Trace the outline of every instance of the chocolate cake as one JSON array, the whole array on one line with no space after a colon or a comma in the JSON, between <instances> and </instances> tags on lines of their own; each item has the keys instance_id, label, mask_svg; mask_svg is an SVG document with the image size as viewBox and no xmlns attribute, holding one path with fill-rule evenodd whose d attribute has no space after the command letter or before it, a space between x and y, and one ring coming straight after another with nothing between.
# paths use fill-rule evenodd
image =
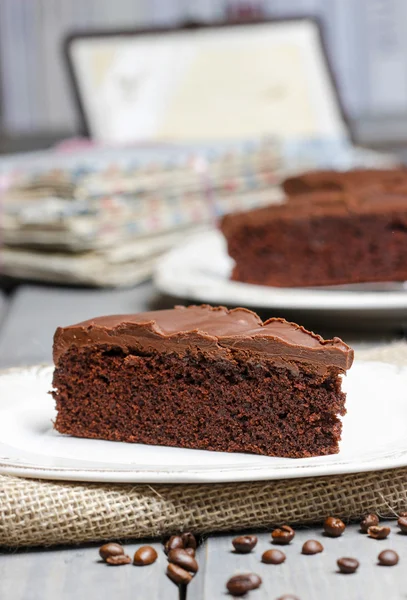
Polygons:
<instances>
[{"instance_id":1,"label":"chocolate cake","mask_svg":"<svg viewBox=\"0 0 407 600\"><path fill-rule=\"evenodd\" d=\"M231 452L246 452L273 456L304 457L337 453L341 431L339 416L345 414L345 395L341 390L341 376L353 363L353 351L338 338L327 341L295 324L276 318L264 322L254 313L243 308L231 310L204 305L138 314L101 317L57 330L54 339L54 355L55 369L53 381L57 412L55 427L59 432L80 437Z\"/></svg>"},{"instance_id":2,"label":"chocolate cake","mask_svg":"<svg viewBox=\"0 0 407 600\"><path fill-rule=\"evenodd\" d=\"M232 279L247 283L281 287L316 286L368 282L402 281L407 280L407 194L365 189L356 194L330 191L309 193L291 197L287 203L225 216L221 224L221 229L227 241L229 254L235 261Z\"/></svg>"},{"instance_id":3,"label":"chocolate cake","mask_svg":"<svg viewBox=\"0 0 407 600\"><path fill-rule=\"evenodd\" d=\"M283 183L284 192L289 196L300 194L305 194L317 191L335 191L354 192L369 187L389 191L396 190L400 187L407 187L407 168L400 168L396 169L357 169L346 171L322 170L306 172L286 179Z\"/></svg>"}]
</instances>

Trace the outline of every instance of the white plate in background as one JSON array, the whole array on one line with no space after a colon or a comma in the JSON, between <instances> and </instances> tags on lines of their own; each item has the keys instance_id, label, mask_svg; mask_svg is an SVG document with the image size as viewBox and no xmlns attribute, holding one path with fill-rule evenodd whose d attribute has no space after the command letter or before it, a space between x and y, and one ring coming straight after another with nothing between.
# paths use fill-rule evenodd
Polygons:
<instances>
[{"instance_id":1,"label":"white plate in background","mask_svg":"<svg viewBox=\"0 0 407 600\"><path fill-rule=\"evenodd\" d=\"M16 369L0 374L0 473L38 478L96 482L199 483L246 481L319 476L368 471L407 466L407 368L383 363L356 361L342 383L348 394L347 403L348 414L343 418L344 430L339 454L335 455L301 459L268 457L249 454L223 453L77 438L62 435L53 430L52 421L55 417L54 401L48 392L51 388L52 366Z\"/></svg>"},{"instance_id":2,"label":"white plate in background","mask_svg":"<svg viewBox=\"0 0 407 600\"><path fill-rule=\"evenodd\" d=\"M172 250L159 260L154 277L154 283L161 292L177 297L214 304L221 304L272 309L283 309L303 311L319 311L326 314L336 312L346 313L357 312L362 318L370 313L387 313L397 317L407 317L407 283L376 283L307 288L283 288L248 284L229 280L234 261L227 255L226 242L222 234L215 229L192 237Z\"/></svg>"}]
</instances>

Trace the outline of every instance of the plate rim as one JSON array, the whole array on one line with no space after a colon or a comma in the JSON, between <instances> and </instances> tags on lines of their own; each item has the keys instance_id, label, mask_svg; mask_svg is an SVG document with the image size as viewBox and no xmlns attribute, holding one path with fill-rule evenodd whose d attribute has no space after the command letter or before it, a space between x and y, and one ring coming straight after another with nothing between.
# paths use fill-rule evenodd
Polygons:
<instances>
[{"instance_id":1,"label":"plate rim","mask_svg":"<svg viewBox=\"0 0 407 600\"><path fill-rule=\"evenodd\" d=\"M275 481L285 479L297 479L313 477L338 476L366 472L407 467L407 444L405 449L390 450L382 456L354 461L345 460L322 464L298 464L297 460L307 461L309 459L291 459L297 463L296 467L255 465L251 466L213 466L202 469L183 467L173 470L161 470L157 468L145 469L90 468L54 467L12 463L0 457L0 474L36 479L96 483L120 483L168 485L173 484L226 484L256 481ZM53 364L43 364L24 367L16 367L0 370L0 378L17 374L35 376L49 376L54 368ZM397 370L407 371L407 365L399 365L391 362L379 361L357 360L357 364L386 364Z\"/></svg>"}]
</instances>

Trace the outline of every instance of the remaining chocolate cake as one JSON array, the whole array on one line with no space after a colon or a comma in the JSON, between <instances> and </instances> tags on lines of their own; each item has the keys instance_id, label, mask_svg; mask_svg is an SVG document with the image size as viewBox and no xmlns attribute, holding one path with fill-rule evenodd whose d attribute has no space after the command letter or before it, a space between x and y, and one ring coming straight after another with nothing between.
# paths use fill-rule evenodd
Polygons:
<instances>
[{"instance_id":1,"label":"remaining chocolate cake","mask_svg":"<svg viewBox=\"0 0 407 600\"><path fill-rule=\"evenodd\" d=\"M221 228L227 240L229 254L235 261L232 279L248 283L281 287L316 286L366 282L407 281L407 195L381 192L370 189L354 195L338 192L322 192L294 196L285 204L228 215L222 221Z\"/></svg>"},{"instance_id":2,"label":"remaining chocolate cake","mask_svg":"<svg viewBox=\"0 0 407 600\"><path fill-rule=\"evenodd\" d=\"M397 169L358 169L347 171L322 170L306 172L286 179L283 183L284 192L288 195L305 194L317 191L337 191L354 192L368 187L389 191L396 190L401 187L407 188L407 168L399 168Z\"/></svg>"},{"instance_id":3,"label":"remaining chocolate cake","mask_svg":"<svg viewBox=\"0 0 407 600\"><path fill-rule=\"evenodd\" d=\"M337 453L342 424L337 416L345 414L345 395L341 390L341 376L353 363L353 351L338 338L327 341L297 325L276 318L263 322L256 314L241 307L230 311L223 307L192 306L141 314L101 317L57 330L54 339L55 372L53 381L57 412L55 427L59 432L81 437L232 452L246 452L273 456L304 457Z\"/></svg>"}]
</instances>

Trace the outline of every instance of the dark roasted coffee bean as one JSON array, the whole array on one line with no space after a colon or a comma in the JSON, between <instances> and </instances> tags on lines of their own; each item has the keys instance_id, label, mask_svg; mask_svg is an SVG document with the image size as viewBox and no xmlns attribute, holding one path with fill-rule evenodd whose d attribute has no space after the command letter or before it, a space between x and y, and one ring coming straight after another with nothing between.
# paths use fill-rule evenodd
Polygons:
<instances>
[{"instance_id":1,"label":"dark roasted coffee bean","mask_svg":"<svg viewBox=\"0 0 407 600\"><path fill-rule=\"evenodd\" d=\"M340 537L345 530L345 525L339 518L333 517L328 517L325 521L323 526L325 534L330 537Z\"/></svg>"},{"instance_id":2,"label":"dark roasted coffee bean","mask_svg":"<svg viewBox=\"0 0 407 600\"><path fill-rule=\"evenodd\" d=\"M287 525L283 525L283 526L274 530L271 535L272 537L272 541L277 544L284 545L289 544L293 540L295 535L295 531L291 527Z\"/></svg>"},{"instance_id":3,"label":"dark roasted coffee bean","mask_svg":"<svg viewBox=\"0 0 407 600\"><path fill-rule=\"evenodd\" d=\"M172 581L177 584L188 584L192 579L192 574L175 564L169 563L167 570L167 574Z\"/></svg>"},{"instance_id":4,"label":"dark roasted coffee bean","mask_svg":"<svg viewBox=\"0 0 407 600\"><path fill-rule=\"evenodd\" d=\"M190 548L185 548L184 551L188 554L194 558L196 553L194 548L192 548L188 547Z\"/></svg>"},{"instance_id":5,"label":"dark roasted coffee bean","mask_svg":"<svg viewBox=\"0 0 407 600\"><path fill-rule=\"evenodd\" d=\"M397 522L400 529L402 533L407 534L407 517L400 517Z\"/></svg>"},{"instance_id":6,"label":"dark roasted coffee bean","mask_svg":"<svg viewBox=\"0 0 407 600\"><path fill-rule=\"evenodd\" d=\"M399 557L397 553L395 551L391 550L383 550L378 556L378 560L380 565L385 566L395 566L399 561Z\"/></svg>"},{"instance_id":7,"label":"dark roasted coffee bean","mask_svg":"<svg viewBox=\"0 0 407 600\"><path fill-rule=\"evenodd\" d=\"M359 563L356 559L348 557L344 557L337 560L337 564L339 569L341 573L350 574L355 572L359 566Z\"/></svg>"},{"instance_id":8,"label":"dark roasted coffee bean","mask_svg":"<svg viewBox=\"0 0 407 600\"><path fill-rule=\"evenodd\" d=\"M322 545L319 541L315 540L308 540L303 544L302 549L302 554L309 555L313 555L322 552L324 549Z\"/></svg>"},{"instance_id":9,"label":"dark roasted coffee bean","mask_svg":"<svg viewBox=\"0 0 407 600\"><path fill-rule=\"evenodd\" d=\"M256 545L258 540L255 535L243 535L237 537L232 540L232 543L237 553L244 554L249 553Z\"/></svg>"},{"instance_id":10,"label":"dark roasted coffee bean","mask_svg":"<svg viewBox=\"0 0 407 600\"><path fill-rule=\"evenodd\" d=\"M372 526L368 528L368 533L369 537L376 539L386 539L390 533L390 529L389 527L381 526Z\"/></svg>"},{"instance_id":11,"label":"dark roasted coffee bean","mask_svg":"<svg viewBox=\"0 0 407 600\"><path fill-rule=\"evenodd\" d=\"M264 552L262 556L262 562L266 564L275 564L275 565L283 563L286 559L286 555L281 551L276 549L269 549Z\"/></svg>"},{"instance_id":12,"label":"dark roasted coffee bean","mask_svg":"<svg viewBox=\"0 0 407 600\"><path fill-rule=\"evenodd\" d=\"M120 566L121 565L129 564L132 562L130 557L128 555L122 554L123 555L118 555L110 556L106 558L106 562L110 565Z\"/></svg>"},{"instance_id":13,"label":"dark roasted coffee bean","mask_svg":"<svg viewBox=\"0 0 407 600\"><path fill-rule=\"evenodd\" d=\"M196 549L197 545L196 539L194 535L190 532L186 532L181 534L181 538L183 543L183 547L186 548L191 548Z\"/></svg>"},{"instance_id":14,"label":"dark roasted coffee bean","mask_svg":"<svg viewBox=\"0 0 407 600\"><path fill-rule=\"evenodd\" d=\"M198 564L195 558L191 556L183 549L179 548L171 550L168 554L168 561L179 566L184 569L190 572L196 573L198 570Z\"/></svg>"},{"instance_id":15,"label":"dark roasted coffee bean","mask_svg":"<svg viewBox=\"0 0 407 600\"><path fill-rule=\"evenodd\" d=\"M360 524L360 528L361 532L366 533L367 533L369 527L373 526L377 526L379 523L379 519L377 515L373 513L369 513L371 514L367 514L361 521Z\"/></svg>"},{"instance_id":16,"label":"dark roasted coffee bean","mask_svg":"<svg viewBox=\"0 0 407 600\"><path fill-rule=\"evenodd\" d=\"M122 546L116 543L106 543L99 548L99 554L103 560L106 560L108 557L124 555L125 554L124 549Z\"/></svg>"},{"instance_id":17,"label":"dark roasted coffee bean","mask_svg":"<svg viewBox=\"0 0 407 600\"><path fill-rule=\"evenodd\" d=\"M247 574L242 574L234 576L228 581L226 586L230 594L234 596L241 596L245 595L248 591L256 589L260 586L262 582L261 578L258 575L251 573Z\"/></svg>"},{"instance_id":18,"label":"dark roasted coffee bean","mask_svg":"<svg viewBox=\"0 0 407 600\"><path fill-rule=\"evenodd\" d=\"M184 544L181 536L179 535L172 535L165 544L164 546L164 550L167 555L170 550L177 548L184 548Z\"/></svg>"},{"instance_id":19,"label":"dark roasted coffee bean","mask_svg":"<svg viewBox=\"0 0 407 600\"><path fill-rule=\"evenodd\" d=\"M149 546L142 546L135 552L134 557L133 564L139 566L145 566L149 565L153 563L157 560L158 556L156 551L153 547Z\"/></svg>"}]
</instances>

